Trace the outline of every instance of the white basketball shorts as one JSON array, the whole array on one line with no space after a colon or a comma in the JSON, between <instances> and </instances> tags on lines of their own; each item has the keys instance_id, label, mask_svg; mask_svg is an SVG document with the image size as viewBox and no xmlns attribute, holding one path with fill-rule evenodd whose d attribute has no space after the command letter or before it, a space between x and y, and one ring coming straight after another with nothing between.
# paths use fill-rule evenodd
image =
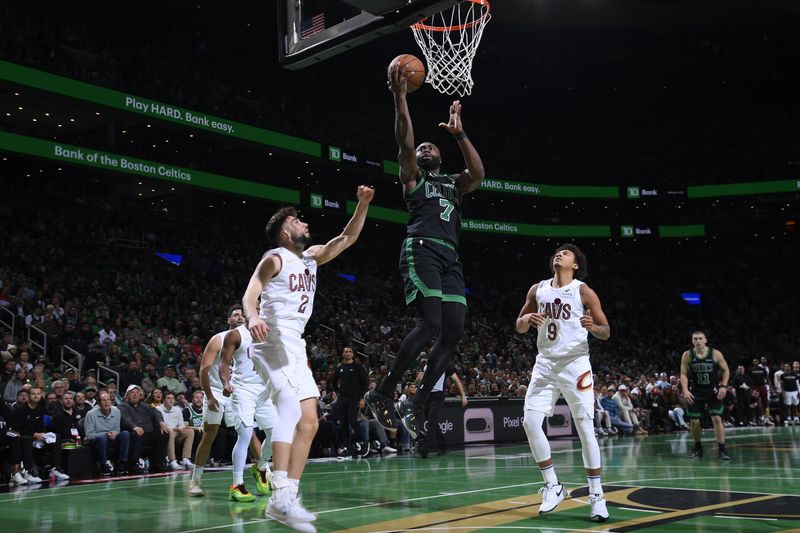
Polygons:
<instances>
[{"instance_id":1,"label":"white basketball shorts","mask_svg":"<svg viewBox=\"0 0 800 533\"><path fill-rule=\"evenodd\" d=\"M800 394L796 391L784 391L783 396L784 404L788 406L796 406L800 405Z\"/></svg>"},{"instance_id":2,"label":"white basketball shorts","mask_svg":"<svg viewBox=\"0 0 800 533\"><path fill-rule=\"evenodd\" d=\"M319 392L311 371L308 365L305 340L301 338L301 333L292 329L275 325L270 325L271 331L264 343L253 343L250 351L252 360L256 369L270 385L274 397L285 387L291 387L301 401L308 398L319 398Z\"/></svg>"},{"instance_id":3,"label":"white basketball shorts","mask_svg":"<svg viewBox=\"0 0 800 533\"><path fill-rule=\"evenodd\" d=\"M261 429L269 429L273 427L276 414L270 396L269 388L261 384L237 384L234 380L232 384L234 391L231 397L231 410L234 418L233 427L238 428L240 424L249 427L256 425Z\"/></svg>"},{"instance_id":4,"label":"white basketball shorts","mask_svg":"<svg viewBox=\"0 0 800 533\"><path fill-rule=\"evenodd\" d=\"M594 418L594 411L595 399L593 389L592 369L588 355L565 359L550 359L539 354L533 369L531 381L528 388L525 400L525 409L530 409L544 413L547 417L552 416L557 401L562 394L575 418Z\"/></svg>"}]
</instances>

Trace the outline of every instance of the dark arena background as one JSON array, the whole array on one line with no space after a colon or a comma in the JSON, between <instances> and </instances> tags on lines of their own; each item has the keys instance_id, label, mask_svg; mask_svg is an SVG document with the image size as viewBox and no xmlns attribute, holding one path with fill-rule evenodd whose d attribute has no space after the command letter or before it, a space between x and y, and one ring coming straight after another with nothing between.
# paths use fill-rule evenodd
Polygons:
<instances>
[{"instance_id":1,"label":"dark arena background","mask_svg":"<svg viewBox=\"0 0 800 533\"><path fill-rule=\"evenodd\" d=\"M409 218L400 181L393 98L387 87L387 67L394 56L407 53L425 59L408 26L424 15L464 8L471 0L212 2L206 0L132 3L1 1L0 6L0 353L1 357L0 522L13 533L93 529L130 532L383 531L781 531L800 531L800 414L790 391L800 373L800 231L800 4L786 0L494 0L472 66L472 93L461 97L463 128L482 158L486 173L479 189L464 196L458 252L465 276L466 322L451 362L468 402L463 406L455 380L445 379L444 404L434 425L440 441L414 442L404 430L384 431L362 404L353 436L342 414L336 375L345 346L351 346L371 388L385 378L406 335L415 327L414 306L407 306L397 262ZM308 363L319 389L318 428L299 490L315 522L280 521L267 512L270 495L258 493L248 466L244 481L256 501L233 500L231 454L238 433L223 423L202 476L203 497L189 497L196 448L202 436L200 359L211 336L227 329L227 308L241 301L254 268L270 245L263 228L277 208L295 205L317 244L336 237L356 210L358 185L375 190L359 240L337 259L319 267L314 312L305 329ZM523 428L524 401L538 353L536 333L518 334L514 326L531 285L551 277L551 257L562 243L575 243L588 257L588 283L601 300L612 334L606 342L589 335L607 522L589 520L590 495L575 420L563 398L544 426L560 482L571 493L553 512L539 515L543 481ZM86 417L102 394L121 406L136 387L155 408L171 390L195 444L161 456L147 443L135 464L112 453L106 465L85 432ZM696 458L680 364L698 330L731 368L721 414L730 461L720 460L711 418L700 418L705 455ZM429 141L441 148L443 169L454 174L465 168L458 142L444 128L453 99L427 84L407 97L416 142ZM412 396L432 343L401 378L395 395ZM633 428L612 414L626 401L639 419Z\"/></svg>"}]
</instances>

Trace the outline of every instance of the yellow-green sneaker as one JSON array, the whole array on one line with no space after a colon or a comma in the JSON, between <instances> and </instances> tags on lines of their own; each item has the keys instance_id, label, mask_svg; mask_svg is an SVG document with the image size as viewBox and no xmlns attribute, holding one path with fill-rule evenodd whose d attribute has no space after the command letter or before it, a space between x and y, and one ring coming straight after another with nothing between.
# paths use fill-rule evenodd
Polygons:
<instances>
[{"instance_id":1,"label":"yellow-green sneaker","mask_svg":"<svg viewBox=\"0 0 800 533\"><path fill-rule=\"evenodd\" d=\"M267 495L271 493L270 481L270 477L265 470L263 471L259 469L257 464L253 464L251 467L251 472L255 480L256 486L259 493Z\"/></svg>"},{"instance_id":2,"label":"yellow-green sneaker","mask_svg":"<svg viewBox=\"0 0 800 533\"><path fill-rule=\"evenodd\" d=\"M248 492L243 483L239 485L231 485L230 488L228 499L232 501L243 502L252 502L256 500L256 496Z\"/></svg>"}]
</instances>

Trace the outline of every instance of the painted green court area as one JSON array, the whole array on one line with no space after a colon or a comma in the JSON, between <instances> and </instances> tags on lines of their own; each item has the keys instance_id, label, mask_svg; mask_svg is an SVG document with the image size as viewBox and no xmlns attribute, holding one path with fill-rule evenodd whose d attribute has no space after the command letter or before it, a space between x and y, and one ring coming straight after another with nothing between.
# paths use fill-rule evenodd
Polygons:
<instances>
[{"instance_id":1,"label":"painted green court area","mask_svg":"<svg viewBox=\"0 0 800 533\"><path fill-rule=\"evenodd\" d=\"M652 528L666 532L706 531L757 532L800 530L800 426L768 430L755 429L732 432L727 439L733 461L720 463L710 433L706 432L705 457L697 462L686 458L691 444L687 434L601 440L604 468L603 480L611 518L602 525L589 521L579 442L565 441L553 442L553 456L560 480L572 491L572 498L562 502L555 512L542 517L537 514L541 478L526 446L472 448L427 458L392 457L309 464L301 488L307 508L318 515L317 531L501 531L514 530L569 531L592 530L624 532ZM203 477L206 498L190 499L186 496L188 474L55 488L31 489L17 488L0 495L4 531L94 530L135 532L248 531L289 531L285 526L265 519L266 496L248 504L229 503L226 498L231 472L209 472ZM252 489L252 479L245 477Z\"/></svg>"}]
</instances>

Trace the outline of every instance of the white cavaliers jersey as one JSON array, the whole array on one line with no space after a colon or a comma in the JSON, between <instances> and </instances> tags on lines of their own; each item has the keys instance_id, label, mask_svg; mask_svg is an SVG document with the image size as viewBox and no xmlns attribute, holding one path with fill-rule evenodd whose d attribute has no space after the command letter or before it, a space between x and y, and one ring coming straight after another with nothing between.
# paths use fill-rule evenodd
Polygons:
<instances>
[{"instance_id":1,"label":"white cavaliers jersey","mask_svg":"<svg viewBox=\"0 0 800 533\"><path fill-rule=\"evenodd\" d=\"M221 390L223 387L220 376L219 371L221 356L221 349L225 336L229 330L215 334L209 342L210 344L215 338L219 338L220 346L220 351L218 351L213 362L209 372L209 377L210 387Z\"/></svg>"},{"instance_id":2,"label":"white cavaliers jersey","mask_svg":"<svg viewBox=\"0 0 800 533\"><path fill-rule=\"evenodd\" d=\"M312 312L317 280L317 262L304 251L302 259L284 247L268 250L267 255L278 255L282 261L281 271L266 284L261 294L260 316L266 323L287 327L302 333Z\"/></svg>"},{"instance_id":3,"label":"white cavaliers jersey","mask_svg":"<svg viewBox=\"0 0 800 533\"><path fill-rule=\"evenodd\" d=\"M552 278L540 282L536 292L537 312L545 315L544 324L538 328L537 346L540 354L552 359L558 359L574 357L588 354L588 330L581 326L580 319L584 312L584 307L581 299L580 288L583 282L576 280L561 288L552 287Z\"/></svg>"},{"instance_id":4,"label":"white cavaliers jersey","mask_svg":"<svg viewBox=\"0 0 800 533\"><path fill-rule=\"evenodd\" d=\"M263 383L259 375L255 369L252 361L250 357L250 351L252 344L252 337L246 325L242 325L236 328L240 335L241 341L239 348L235 349L233 353L233 367L232 380L235 389L236 384L240 385L245 384L261 385Z\"/></svg>"}]
</instances>

